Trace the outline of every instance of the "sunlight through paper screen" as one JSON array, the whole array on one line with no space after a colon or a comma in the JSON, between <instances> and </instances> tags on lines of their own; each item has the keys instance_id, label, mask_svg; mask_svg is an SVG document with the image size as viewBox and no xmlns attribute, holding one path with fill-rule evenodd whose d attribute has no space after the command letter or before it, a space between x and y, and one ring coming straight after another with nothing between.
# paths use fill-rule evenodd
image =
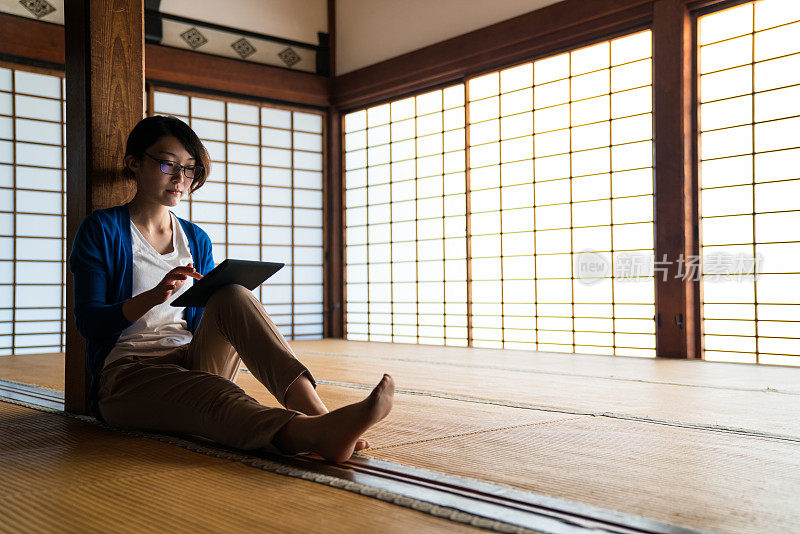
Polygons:
<instances>
[{"instance_id":1,"label":"sunlight through paper screen","mask_svg":"<svg viewBox=\"0 0 800 534\"><path fill-rule=\"evenodd\" d=\"M65 81L63 77L0 67L0 355L63 352L65 347L66 307L65 262L66 186L65 155Z\"/></svg>"},{"instance_id":2,"label":"sunlight through paper screen","mask_svg":"<svg viewBox=\"0 0 800 534\"><path fill-rule=\"evenodd\" d=\"M593 249L614 260L619 252L653 254L652 116L650 31L646 31L475 78L460 85L348 114L345 118L345 141L347 338L354 339L500 347L654 356L654 287L652 275L623 281L611 276L586 284L572 276L576 252Z\"/></svg>"},{"instance_id":3,"label":"sunlight through paper screen","mask_svg":"<svg viewBox=\"0 0 800 534\"><path fill-rule=\"evenodd\" d=\"M621 280L611 272L595 279L578 279L574 270L577 253L594 251L614 264L619 253L653 255L653 235L651 47L649 30L475 78L468 82L470 214L472 265L472 330L474 346L527 348L550 351L654 356L654 277Z\"/></svg>"},{"instance_id":4,"label":"sunlight through paper screen","mask_svg":"<svg viewBox=\"0 0 800 534\"><path fill-rule=\"evenodd\" d=\"M466 209L464 86L458 85L347 115L345 122L346 251L347 333L349 339L456 345L467 346Z\"/></svg>"},{"instance_id":5,"label":"sunlight through paper screen","mask_svg":"<svg viewBox=\"0 0 800 534\"><path fill-rule=\"evenodd\" d=\"M800 211L796 208L800 192L800 39L800 3L782 0L767 0L745 4L698 18L700 141L701 249L704 258L760 258L757 279L739 277L742 266L731 260L704 274L702 281L704 356L707 360L800 365L800 280Z\"/></svg>"}]
</instances>

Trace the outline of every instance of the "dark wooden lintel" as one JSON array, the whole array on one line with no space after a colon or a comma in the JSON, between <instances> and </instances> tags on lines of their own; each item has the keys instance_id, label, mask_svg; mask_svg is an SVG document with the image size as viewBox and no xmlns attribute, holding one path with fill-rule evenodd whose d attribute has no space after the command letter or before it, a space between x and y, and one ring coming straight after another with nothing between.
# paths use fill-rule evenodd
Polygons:
<instances>
[{"instance_id":1,"label":"dark wooden lintel","mask_svg":"<svg viewBox=\"0 0 800 534\"><path fill-rule=\"evenodd\" d=\"M146 79L198 88L235 93L251 97L326 108L329 104L329 81L328 77L255 63L152 44L144 44ZM65 34L63 26L0 13L0 59L15 60L24 64L41 65L56 69L63 68L65 61Z\"/></svg>"}]
</instances>

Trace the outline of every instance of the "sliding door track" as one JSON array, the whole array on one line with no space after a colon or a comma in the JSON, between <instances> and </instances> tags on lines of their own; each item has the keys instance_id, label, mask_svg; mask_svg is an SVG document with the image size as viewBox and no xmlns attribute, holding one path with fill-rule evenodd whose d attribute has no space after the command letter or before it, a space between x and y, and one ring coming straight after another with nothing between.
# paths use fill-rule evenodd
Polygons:
<instances>
[{"instance_id":1,"label":"sliding door track","mask_svg":"<svg viewBox=\"0 0 800 534\"><path fill-rule=\"evenodd\" d=\"M60 391L3 379L0 379L0 401L4 398L21 401L57 410L64 411L64 393Z\"/></svg>"},{"instance_id":2,"label":"sliding door track","mask_svg":"<svg viewBox=\"0 0 800 534\"><path fill-rule=\"evenodd\" d=\"M654 533L685 534L703 532L581 503L561 499L469 478L460 477L362 456L357 454L343 464L335 464L314 456L271 456L276 460L300 470L309 471L341 480L341 484L354 483L405 497L410 500L423 501L445 508L449 508L528 531L559 534L564 533Z\"/></svg>"}]
</instances>

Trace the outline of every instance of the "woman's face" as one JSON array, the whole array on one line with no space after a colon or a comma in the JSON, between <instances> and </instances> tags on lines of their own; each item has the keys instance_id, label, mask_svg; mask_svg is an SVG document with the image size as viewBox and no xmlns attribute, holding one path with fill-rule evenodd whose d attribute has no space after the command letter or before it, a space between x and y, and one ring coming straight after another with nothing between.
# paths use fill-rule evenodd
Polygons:
<instances>
[{"instance_id":1,"label":"woman's face","mask_svg":"<svg viewBox=\"0 0 800 534\"><path fill-rule=\"evenodd\" d=\"M177 138L170 136L165 136L160 138L146 150L140 161L129 154L126 163L136 175L137 183L137 196L144 197L156 203L170 207L176 206L184 195L188 193L193 180L186 177L182 168L176 175L170 175L162 172L160 160L175 162L185 166L195 165L195 160L186 150Z\"/></svg>"}]
</instances>

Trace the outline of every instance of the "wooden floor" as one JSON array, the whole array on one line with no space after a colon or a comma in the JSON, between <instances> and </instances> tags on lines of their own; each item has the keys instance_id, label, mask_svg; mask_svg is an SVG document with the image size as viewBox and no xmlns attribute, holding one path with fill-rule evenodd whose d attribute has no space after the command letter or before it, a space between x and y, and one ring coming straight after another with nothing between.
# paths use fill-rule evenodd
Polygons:
<instances>
[{"instance_id":1,"label":"wooden floor","mask_svg":"<svg viewBox=\"0 0 800 534\"><path fill-rule=\"evenodd\" d=\"M393 412L364 435L373 445L358 456L474 481L482 481L534 494L700 531L723 532L787 532L800 530L800 368L600 356L553 354L504 350L321 340L291 343L317 380L319 394L331 410L364 397L386 371L394 376L397 390ZM0 359L0 378L63 390L63 355L29 355ZM237 383L263 404L278 405L274 399L249 373L242 372ZM404 508L391 516L391 523L407 521L410 529L420 514ZM362 511L332 487L321 498ZM3 441L0 458L14 454L14 447ZM471 528L452 522L445 527L432 523L421 528ZM343 526L358 514L343 514ZM384 512L376 509L377 520L382 521ZM45 460L57 466L58 456ZM260 473L266 479L280 475ZM80 458L76 443L71 450Z\"/></svg>"}]
</instances>

